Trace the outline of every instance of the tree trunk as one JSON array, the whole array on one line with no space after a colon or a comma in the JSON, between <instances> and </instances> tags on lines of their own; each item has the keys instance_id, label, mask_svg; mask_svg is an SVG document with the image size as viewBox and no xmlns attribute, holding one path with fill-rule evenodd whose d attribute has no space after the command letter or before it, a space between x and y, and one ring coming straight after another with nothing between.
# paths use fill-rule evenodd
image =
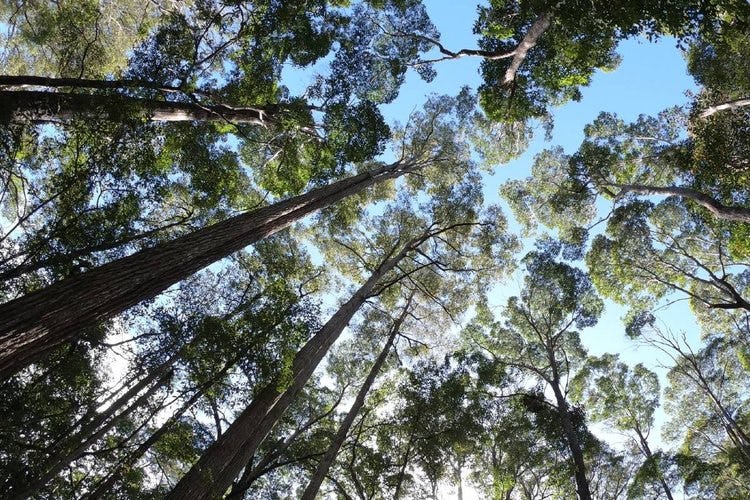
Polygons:
<instances>
[{"instance_id":1,"label":"tree trunk","mask_svg":"<svg viewBox=\"0 0 750 500\"><path fill-rule=\"evenodd\" d=\"M401 490L406 473L406 471L409 461L409 455L411 451L411 446L414 439L414 432L412 431L407 442L405 451L403 457L403 461L399 470L394 491L393 499L398 500L400 496Z\"/></svg>"},{"instance_id":2,"label":"tree trunk","mask_svg":"<svg viewBox=\"0 0 750 500\"><path fill-rule=\"evenodd\" d=\"M585 462L581 446L570 418L569 407L567 402L556 380L551 386L556 398L559 413L565 434L574 464L574 473L576 484L576 488L579 500L592 500L588 480L586 477L586 471Z\"/></svg>"},{"instance_id":3,"label":"tree trunk","mask_svg":"<svg viewBox=\"0 0 750 500\"><path fill-rule=\"evenodd\" d=\"M707 107L706 109L699 114L699 117L704 119L712 115L721 111L728 110L733 110L745 106L750 106L750 98L741 98L735 100L729 101L719 104Z\"/></svg>"},{"instance_id":4,"label":"tree trunk","mask_svg":"<svg viewBox=\"0 0 750 500\"><path fill-rule=\"evenodd\" d=\"M538 16L532 24L522 40L517 47L514 52L513 58L503 77L502 85L507 87L513 84L515 80L517 72L527 56L529 50L535 46L540 38L552 23L552 12L547 12Z\"/></svg>"},{"instance_id":5,"label":"tree trunk","mask_svg":"<svg viewBox=\"0 0 750 500\"><path fill-rule=\"evenodd\" d=\"M636 426L635 431L637 435L640 442L641 448L643 452L647 459L651 459L653 455L647 440L641 431L640 427ZM661 470L658 471L659 477L659 481L666 496L668 500L673 500L673 496L671 490L664 477Z\"/></svg>"},{"instance_id":6,"label":"tree trunk","mask_svg":"<svg viewBox=\"0 0 750 500\"><path fill-rule=\"evenodd\" d=\"M705 208L717 218L725 220L750 223L750 209L739 207L726 206L717 200L701 192L688 188L676 186L669 186L663 187L633 184L610 184L614 187L618 188L623 193L630 193L648 195L654 195L673 196L692 200Z\"/></svg>"},{"instance_id":7,"label":"tree trunk","mask_svg":"<svg viewBox=\"0 0 750 500\"><path fill-rule=\"evenodd\" d=\"M78 118L110 118L123 116L123 112L145 113L151 121L179 122L194 121L219 121L266 126L272 121L274 106L244 107L236 107L220 104L201 104L194 102L180 102L128 97L118 94L97 94L33 91L0 91L0 122L32 123L43 122L63 122Z\"/></svg>"},{"instance_id":8,"label":"tree trunk","mask_svg":"<svg viewBox=\"0 0 750 500\"><path fill-rule=\"evenodd\" d=\"M235 420L219 440L213 443L167 496L166 500L208 500L223 496L242 468L256 452L257 448L276 422L295 399L328 351L358 310L373 293L379 281L403 259L407 254L427 237L409 243L395 256L384 261L355 293L299 351L293 360L291 384L282 389L282 379L273 380L261 390L251 403Z\"/></svg>"},{"instance_id":9,"label":"tree trunk","mask_svg":"<svg viewBox=\"0 0 750 500\"><path fill-rule=\"evenodd\" d=\"M384 346L373 364L350 409L347 413L323 458L321 459L302 496L302 500L314 500L322 483L342 446L355 419L365 402L367 396L379 372L386 360L395 339L409 311L412 298L411 296L405 305L402 313L396 321Z\"/></svg>"},{"instance_id":10,"label":"tree trunk","mask_svg":"<svg viewBox=\"0 0 750 500\"><path fill-rule=\"evenodd\" d=\"M137 88L142 89L156 90L166 92L185 92L181 87L170 86L144 80L132 79L124 79L106 80L79 78L55 77L47 77L31 75L0 75L0 88L5 88L9 87L13 89L32 87L45 87L58 88L60 87L116 90L133 89Z\"/></svg>"},{"instance_id":11,"label":"tree trunk","mask_svg":"<svg viewBox=\"0 0 750 500\"><path fill-rule=\"evenodd\" d=\"M73 339L81 330L106 320L140 302L152 298L170 286L192 275L204 267L283 229L300 219L377 183L403 175L415 169L413 165L399 162L351 177L254 211L239 215L168 242L140 251L11 301L0 306L0 379L4 379L41 358L50 350L64 342Z\"/></svg>"}]
</instances>

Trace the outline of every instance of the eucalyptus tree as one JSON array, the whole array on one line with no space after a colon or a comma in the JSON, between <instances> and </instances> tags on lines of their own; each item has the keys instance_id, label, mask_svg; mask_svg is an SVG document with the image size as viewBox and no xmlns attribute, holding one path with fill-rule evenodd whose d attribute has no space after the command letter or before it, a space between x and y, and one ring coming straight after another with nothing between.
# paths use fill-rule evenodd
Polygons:
<instances>
[{"instance_id":1,"label":"eucalyptus tree","mask_svg":"<svg viewBox=\"0 0 750 500\"><path fill-rule=\"evenodd\" d=\"M644 457L644 461L640 468L639 483L658 482L665 496L671 500L673 496L663 462L667 458L662 451L653 452L648 440L654 425L654 413L659 405L660 389L657 375L640 363L632 368L618 360L617 355L606 354L599 357L589 357L582 369L578 372L573 380L573 399L584 405L588 417L594 422L602 422L616 430L629 433L634 445Z\"/></svg>"},{"instance_id":2,"label":"eucalyptus tree","mask_svg":"<svg viewBox=\"0 0 750 500\"><path fill-rule=\"evenodd\" d=\"M304 386L312 373L358 310L370 299L396 291L399 285L414 286L413 276L457 273L470 275L474 266L494 257L494 268L502 268L514 246L514 240L504 235L504 220L498 213L490 213L488 219L480 218L475 205L482 200L479 188L468 175L468 180L444 193L444 198L426 204L420 211L403 200L377 218L371 239L379 243L369 248L362 270L370 275L359 288L295 356L288 382L282 387L279 380L265 386L246 409L240 414L227 432L213 444L170 494L174 499L187 495L197 498L208 498L225 489L242 468L280 416ZM214 479L213 484L205 484L206 475ZM418 293L429 296L429 290L418 289ZM472 284L470 277L461 277Z\"/></svg>"},{"instance_id":3,"label":"eucalyptus tree","mask_svg":"<svg viewBox=\"0 0 750 500\"><path fill-rule=\"evenodd\" d=\"M316 309L307 296L316 288L317 275L308 258L289 237L276 236L261 243L252 255L243 255L216 275L203 273L182 284L176 297L146 312L149 320L135 318L130 325L130 341L116 335L117 342L107 339L94 352L111 350L110 356L133 357L132 371L127 372L121 387L90 397L91 409L83 404L70 415L67 430L38 429L48 418L60 418L54 410L29 415L26 407L34 394L43 389L38 383L25 383L24 379L15 378L8 390L23 388L26 392L13 395L8 404L15 409L6 413L3 427L23 426L28 434L18 443L33 450L33 455L16 453L9 456L9 476L4 478L13 496L22 497L31 491L41 491L47 483L69 486L59 475L62 470L89 471L77 483L100 493L133 479L129 472L163 440L170 440L173 432L185 430L183 417L190 411L210 416L240 397L232 385L243 379L257 384L284 366L299 344L305 340L316 323ZM165 395L163 403L147 409L146 400L155 390Z\"/></svg>"},{"instance_id":4,"label":"eucalyptus tree","mask_svg":"<svg viewBox=\"0 0 750 500\"><path fill-rule=\"evenodd\" d=\"M538 411L549 413L542 421L549 420L557 426L568 452L571 476L575 478L576 492L579 498L592 499L589 483L590 466L586 465L585 450L589 436L581 410L571 405L569 394L569 380L583 364L586 353L580 341L580 333L573 329L594 326L604 306L587 275L582 271L554 260L560 250L560 245L548 240L524 258L527 272L520 295L510 298L504 310L505 322L492 323L489 332L483 334L481 329L472 335L471 341L488 355L510 369L530 378L540 388L526 396L528 402L534 404ZM551 391L554 398L550 403L542 393L545 388Z\"/></svg>"},{"instance_id":5,"label":"eucalyptus tree","mask_svg":"<svg viewBox=\"0 0 750 500\"><path fill-rule=\"evenodd\" d=\"M382 182L421 170L438 171L442 168L460 176L462 166L467 167L468 150L463 134L457 133L457 126L467 127L471 120L471 106L460 107L453 99L438 100L428 104L424 113L415 114L406 129L398 132L394 153L398 159L390 164L371 162L358 165L360 173L300 195L225 220L96 268L56 283L46 288L26 295L1 306L4 367L2 371L7 375L38 359L49 349L74 337L79 329L106 319L152 296L209 264L281 230L307 215Z\"/></svg>"},{"instance_id":6,"label":"eucalyptus tree","mask_svg":"<svg viewBox=\"0 0 750 500\"><path fill-rule=\"evenodd\" d=\"M683 441L677 459L677 465L682 470L687 486L703 484L720 497L730 497L747 494L748 450L748 433L746 409L748 401L747 386L747 371L742 361L746 357L747 343L742 339L733 339L722 336L708 337L705 346L697 350L682 336L651 326L643 330L643 341L659 349L669 356L674 363L668 374L669 385L666 391L666 406L671 419L666 431L667 438Z\"/></svg>"}]
</instances>

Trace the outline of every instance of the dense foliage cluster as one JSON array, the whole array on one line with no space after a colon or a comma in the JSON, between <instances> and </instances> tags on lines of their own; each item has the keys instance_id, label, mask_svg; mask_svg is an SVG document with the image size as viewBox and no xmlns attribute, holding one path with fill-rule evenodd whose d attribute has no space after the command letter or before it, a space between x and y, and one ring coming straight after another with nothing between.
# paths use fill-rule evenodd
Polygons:
<instances>
[{"instance_id":1,"label":"dense foliage cluster","mask_svg":"<svg viewBox=\"0 0 750 500\"><path fill-rule=\"evenodd\" d=\"M241 499L246 498L436 498L468 491L489 499L749 498L750 488L750 3L744 0L588 0L492 0L477 7L477 48L447 48L421 0L7 0L0 3L0 485L7 498ZM634 37L673 37L698 85L688 104L630 121L606 112L584 127L585 137L575 153L552 145L537 155L525 178L504 182L499 191L512 215L485 198L483 180L526 150L538 125L551 129L555 108L580 98L596 71L617 71L619 42ZM460 57L479 58L482 84L453 96L432 94L398 121L385 118L407 78L433 79ZM643 352L659 353L664 366L634 363L615 354L591 355L583 338L590 333L617 335L596 325L613 302L628 311L622 329ZM685 300L702 335L694 340L660 317Z\"/></svg>"}]
</instances>

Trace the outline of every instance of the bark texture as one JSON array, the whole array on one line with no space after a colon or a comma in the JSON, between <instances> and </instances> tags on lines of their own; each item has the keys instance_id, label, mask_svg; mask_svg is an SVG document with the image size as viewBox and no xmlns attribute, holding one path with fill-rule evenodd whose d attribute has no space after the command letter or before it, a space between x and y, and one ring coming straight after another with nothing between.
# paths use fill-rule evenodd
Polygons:
<instances>
[{"instance_id":1,"label":"bark texture","mask_svg":"<svg viewBox=\"0 0 750 500\"><path fill-rule=\"evenodd\" d=\"M283 389L281 380L273 380L261 390L251 403L235 420L223 435L213 443L167 496L166 500L181 500L187 498L194 500L208 500L222 497L226 492L243 467L247 465L261 443L274 425L298 395L328 351L366 300L372 296L382 278L424 239L411 241L396 255L382 262L365 283L337 311L319 331L302 347L293 360L291 382Z\"/></svg>"},{"instance_id":2,"label":"bark texture","mask_svg":"<svg viewBox=\"0 0 750 500\"><path fill-rule=\"evenodd\" d=\"M412 164L396 163L351 177L254 211L239 215L168 242L117 260L6 303L0 306L0 379L6 378L19 370L40 359L51 349L75 337L86 328L106 320L140 302L152 298L170 286L190 276L206 266L283 229L300 219L377 183L403 175L417 168Z\"/></svg>"}]
</instances>

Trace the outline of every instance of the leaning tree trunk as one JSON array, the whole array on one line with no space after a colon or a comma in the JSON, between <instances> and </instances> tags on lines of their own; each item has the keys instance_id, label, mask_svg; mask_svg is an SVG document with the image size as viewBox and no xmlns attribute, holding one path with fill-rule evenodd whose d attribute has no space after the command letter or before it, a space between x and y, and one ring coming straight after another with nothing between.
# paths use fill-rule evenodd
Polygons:
<instances>
[{"instance_id":1,"label":"leaning tree trunk","mask_svg":"<svg viewBox=\"0 0 750 500\"><path fill-rule=\"evenodd\" d=\"M0 122L30 123L47 122L64 122L79 118L100 118L111 119L124 116L124 113L143 113L152 121L178 122L193 121L218 121L265 126L271 123L276 106L236 107L223 104L203 104L195 102L180 102L130 97L118 94L96 94L38 91L6 91L0 91Z\"/></svg>"},{"instance_id":2,"label":"leaning tree trunk","mask_svg":"<svg viewBox=\"0 0 750 500\"><path fill-rule=\"evenodd\" d=\"M396 337L409 311L412 298L410 297L405 305L402 313L392 327L388 338L383 348L376 359L357 395L354 402L339 427L328 449L320 461L302 496L302 500L314 500L321 485L342 446L355 419L363 405L368 394L380 370L385 362Z\"/></svg>"},{"instance_id":3,"label":"leaning tree trunk","mask_svg":"<svg viewBox=\"0 0 750 500\"><path fill-rule=\"evenodd\" d=\"M574 473L576 484L576 488L579 500L592 500L589 484L586 474L585 462L582 449L571 420L569 406L565 398L560 389L559 383L556 381L551 385L555 396L562 425L574 463Z\"/></svg>"},{"instance_id":4,"label":"leaning tree trunk","mask_svg":"<svg viewBox=\"0 0 750 500\"><path fill-rule=\"evenodd\" d=\"M293 360L291 381L286 388L282 388L283 381L279 378L273 380L261 390L251 403L235 420L223 435L213 443L167 496L166 500L207 500L221 497L246 465L268 433L301 391L330 348L359 309L372 294L383 277L390 271L412 250L428 237L424 236L409 243L395 256L384 261L355 293L299 351Z\"/></svg>"},{"instance_id":5,"label":"leaning tree trunk","mask_svg":"<svg viewBox=\"0 0 750 500\"><path fill-rule=\"evenodd\" d=\"M283 229L300 219L377 183L398 177L416 169L415 165L399 162L362 173L263 208L239 215L154 247L143 250L18 298L0 306L0 379L6 378L41 358L58 345L76 337L81 330L108 319L142 301L152 298L170 286L192 275L204 267Z\"/></svg>"}]
</instances>

